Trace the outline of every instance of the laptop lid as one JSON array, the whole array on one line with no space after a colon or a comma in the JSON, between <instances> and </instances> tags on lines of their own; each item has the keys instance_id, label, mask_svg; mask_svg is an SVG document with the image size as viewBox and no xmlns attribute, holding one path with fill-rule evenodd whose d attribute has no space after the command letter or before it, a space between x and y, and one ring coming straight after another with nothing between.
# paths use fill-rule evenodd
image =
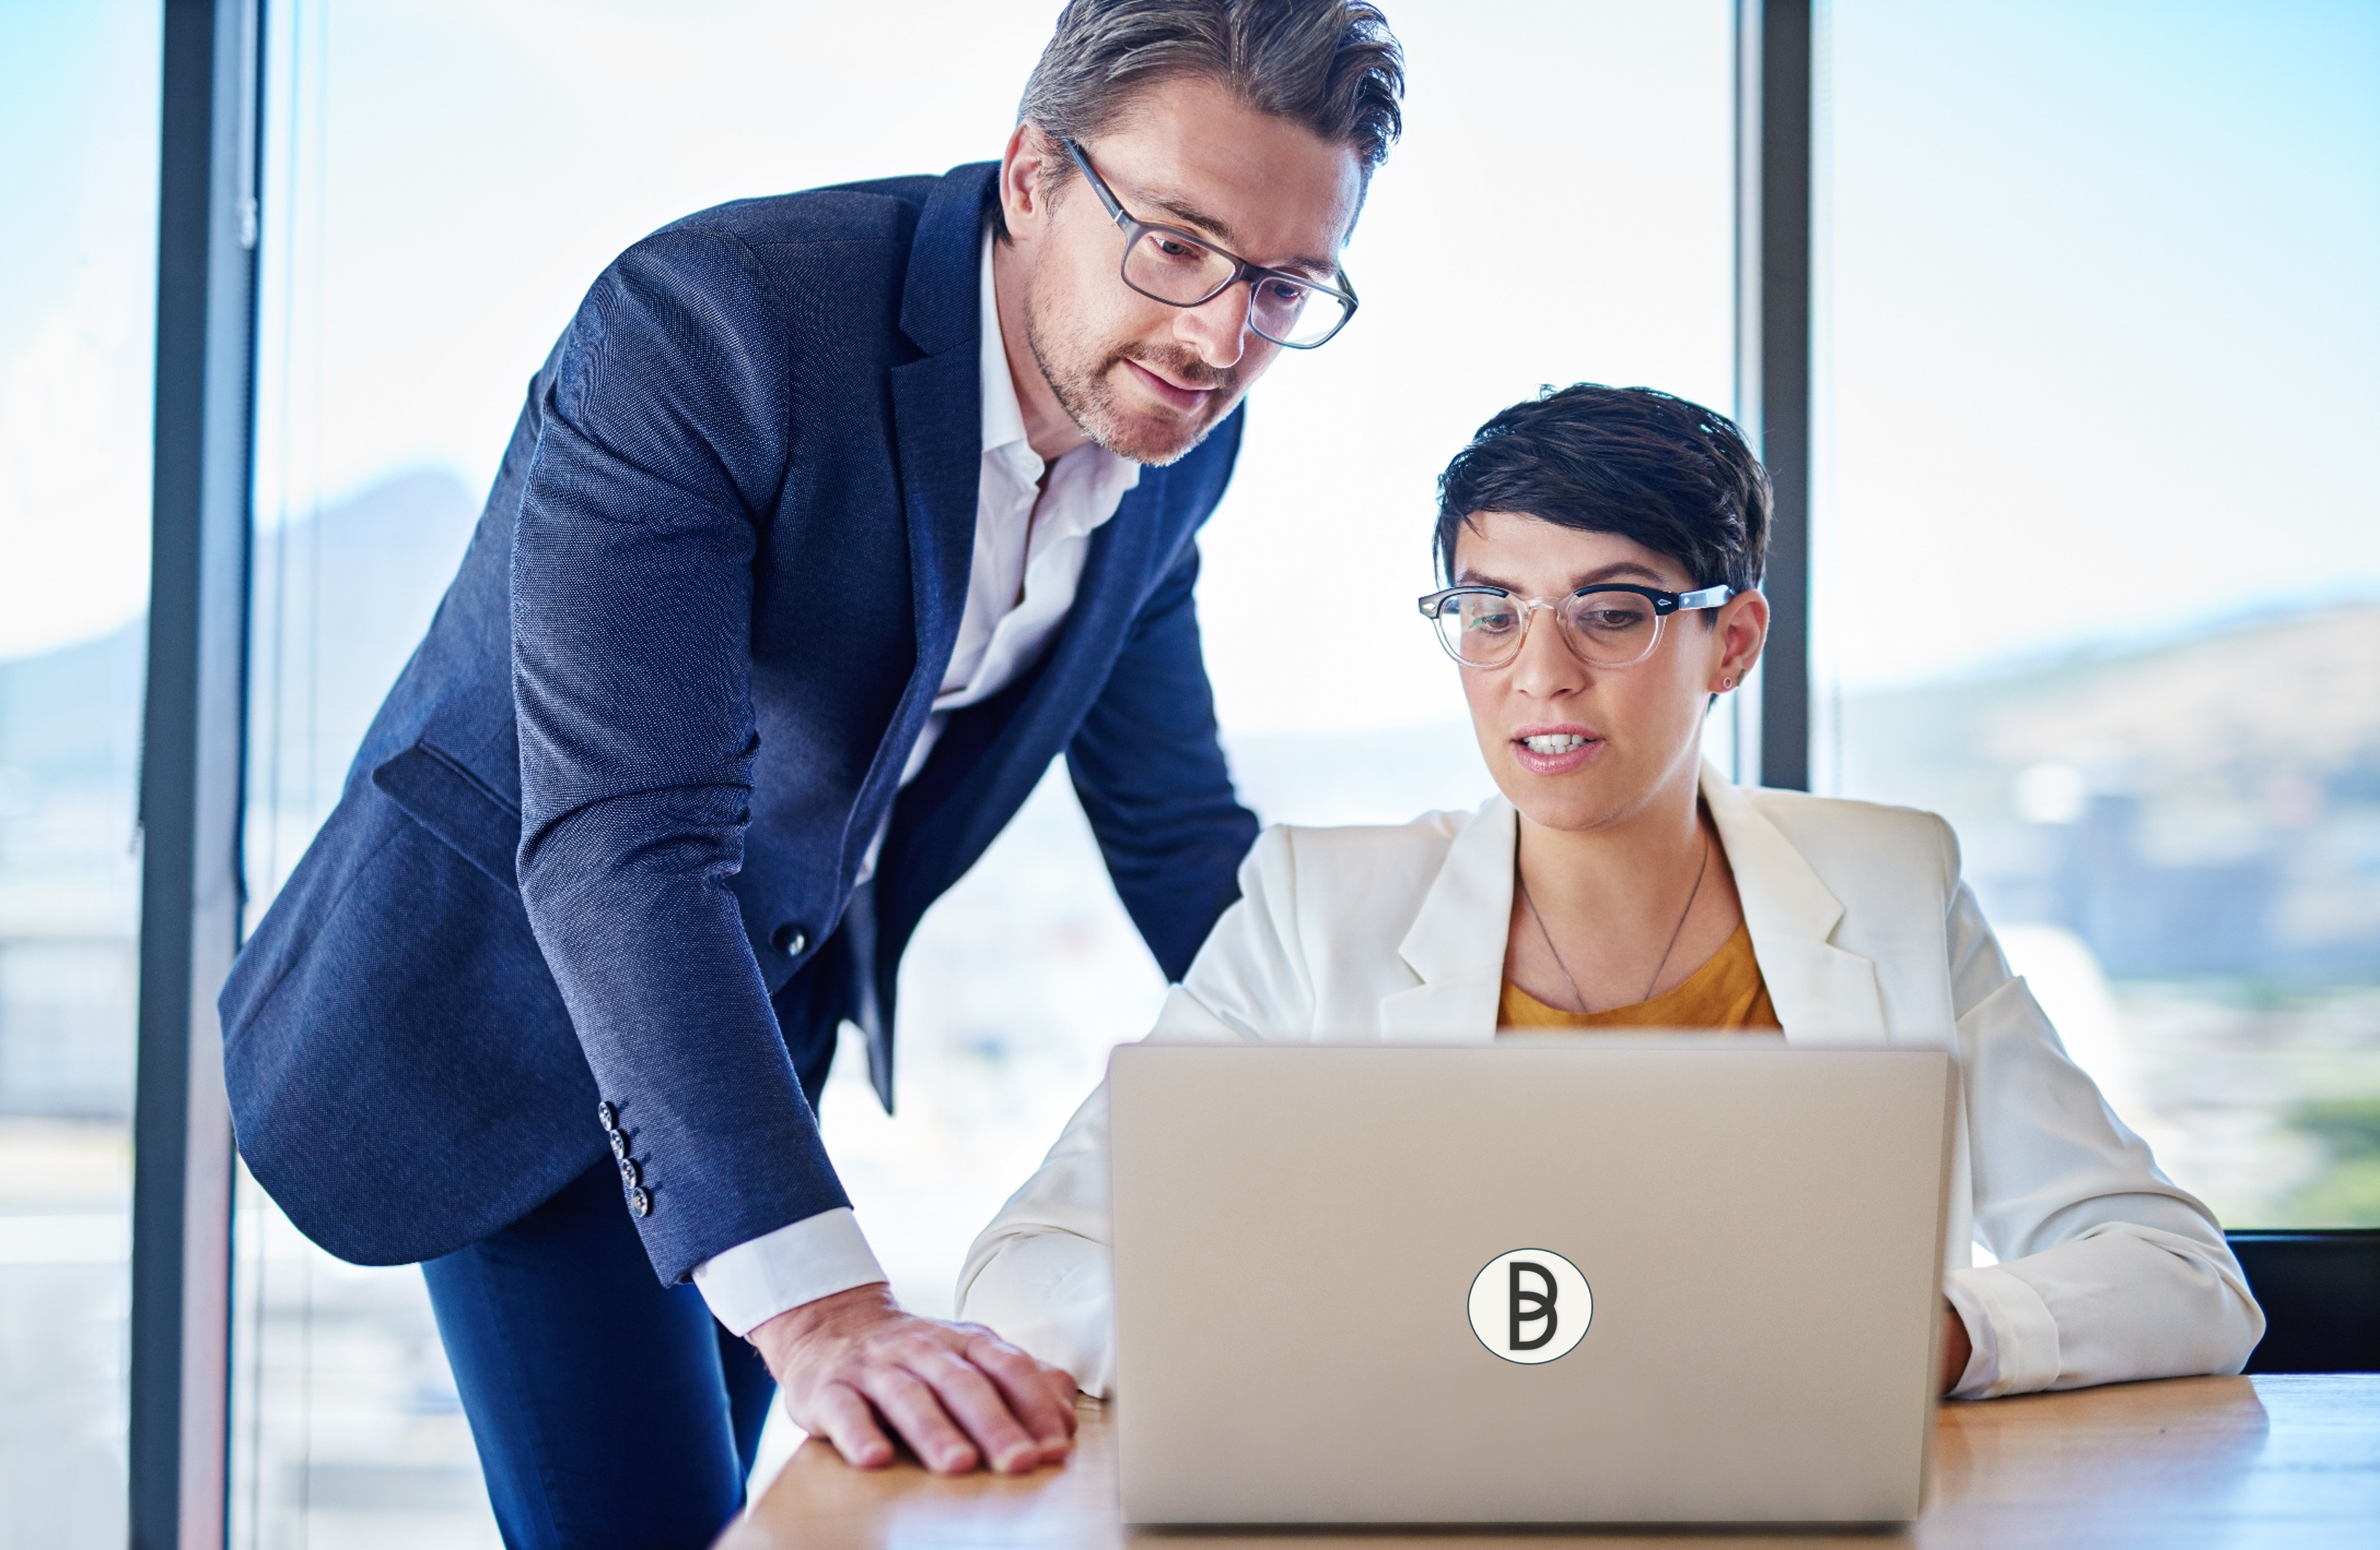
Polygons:
<instances>
[{"instance_id":1,"label":"laptop lid","mask_svg":"<svg viewBox=\"0 0 2380 1550\"><path fill-rule=\"evenodd\" d=\"M1123 1046L1111 1060L1119 1483L1126 1521L1150 1523L1868 1522L1907 1520L1919 1511L1936 1383L1953 1062L1944 1051L1815 1049L1718 1039L1619 1041L1605 1036L1451 1048L1365 1046Z\"/></svg>"}]
</instances>

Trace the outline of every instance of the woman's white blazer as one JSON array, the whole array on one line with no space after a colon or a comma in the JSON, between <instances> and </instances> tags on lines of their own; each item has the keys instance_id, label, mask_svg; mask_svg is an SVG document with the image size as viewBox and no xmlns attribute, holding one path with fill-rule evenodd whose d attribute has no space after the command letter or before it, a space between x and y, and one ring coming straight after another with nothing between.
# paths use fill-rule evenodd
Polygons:
<instances>
[{"instance_id":1,"label":"woman's white blazer","mask_svg":"<svg viewBox=\"0 0 2380 1550\"><path fill-rule=\"evenodd\" d=\"M1956 839L1943 819L1923 812L1733 785L1706 767L1701 791L1733 872L1756 957L1788 1041L1954 1044L1962 1072L1945 1294L1967 1325L1974 1353L1954 1393L1974 1398L2177 1374L2237 1372L2263 1333L2264 1320L2210 1212L2168 1180L2065 1050L2023 980L2012 975L1960 870ZM1295 1042L1326 1036L1439 1042L1495 1037L1518 837L1515 809L1499 797L1472 814L1433 814L1399 827L1269 829L1241 869L1242 892L1163 1007L1154 1037ZM1074 1374L1087 1392L1112 1387L1107 1109L1103 1087L1080 1108L1043 1164L973 1243L956 1290L959 1312ZM1999 1263L1972 1265L1978 1241Z\"/></svg>"}]
</instances>

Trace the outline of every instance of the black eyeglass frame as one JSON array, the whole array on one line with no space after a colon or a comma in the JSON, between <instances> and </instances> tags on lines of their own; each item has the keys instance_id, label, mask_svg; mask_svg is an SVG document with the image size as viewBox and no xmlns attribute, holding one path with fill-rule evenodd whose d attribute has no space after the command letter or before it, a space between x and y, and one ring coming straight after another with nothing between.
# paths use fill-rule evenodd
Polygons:
<instances>
[{"instance_id":1,"label":"black eyeglass frame","mask_svg":"<svg viewBox=\"0 0 2380 1550\"><path fill-rule=\"evenodd\" d=\"M1730 585L1719 584L1681 593L1636 584L1603 583L1586 585L1562 595L1561 601L1595 594L1623 593L1644 598L1653 605L1657 624L1674 613L1718 608L1739 594ZM1451 587L1423 596L1416 600L1420 614L1434 625L1433 633L1447 654L1462 667L1490 668L1507 664L1467 662L1437 627L1449 602L1465 595L1497 597L1522 602L1524 606L1523 633L1525 636L1527 617L1538 607L1554 608L1556 599L1523 599L1507 588L1478 585ZM1565 629L1563 639L1576 656L1578 648ZM1658 648L1658 629L1653 642L1646 647L1645 657ZM1516 641L1512 660L1517 659L1522 645Z\"/></svg>"},{"instance_id":2,"label":"black eyeglass frame","mask_svg":"<svg viewBox=\"0 0 2380 1550\"><path fill-rule=\"evenodd\" d=\"M1132 291L1166 305L1187 309L1205 305L1235 285L1258 279L1278 280L1342 304L1343 309L1336 325L1319 338L1304 345L1275 337L1257 323L1251 305L1247 326L1260 337L1287 349L1314 349L1332 340L1354 317L1360 304L1342 268L1337 274L1337 287L1320 285L1304 276L1248 261L1208 238L1172 225L1146 222L1131 214L1096 171L1080 147L1070 139L1060 140L1114 223L1124 232L1126 239L1118 276ZM1135 246L1148 234L1160 234L1216 254L1233 264L1233 272L1201 297L1181 302L1154 293L1131 280L1128 264Z\"/></svg>"}]
</instances>

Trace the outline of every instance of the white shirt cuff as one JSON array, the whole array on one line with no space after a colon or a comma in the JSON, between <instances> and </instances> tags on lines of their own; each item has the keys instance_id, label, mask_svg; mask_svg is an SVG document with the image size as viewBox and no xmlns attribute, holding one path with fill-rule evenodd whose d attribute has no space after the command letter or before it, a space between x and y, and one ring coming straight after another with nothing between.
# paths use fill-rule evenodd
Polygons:
<instances>
[{"instance_id":1,"label":"white shirt cuff","mask_svg":"<svg viewBox=\"0 0 2380 1550\"><path fill-rule=\"evenodd\" d=\"M739 1338L775 1315L834 1293L888 1280L849 1207L825 1211L722 1251L695 1267L691 1278L716 1318Z\"/></svg>"},{"instance_id":2,"label":"white shirt cuff","mask_svg":"<svg viewBox=\"0 0 2380 1550\"><path fill-rule=\"evenodd\" d=\"M2046 1389L2058 1379L2060 1369L2059 1336L2055 1320L2036 1290L2003 1265L1954 1270L1945 1279L1944 1291L1969 1331L1972 1348L1971 1360L1949 1396L1958 1399L1986 1399Z\"/></svg>"}]
</instances>

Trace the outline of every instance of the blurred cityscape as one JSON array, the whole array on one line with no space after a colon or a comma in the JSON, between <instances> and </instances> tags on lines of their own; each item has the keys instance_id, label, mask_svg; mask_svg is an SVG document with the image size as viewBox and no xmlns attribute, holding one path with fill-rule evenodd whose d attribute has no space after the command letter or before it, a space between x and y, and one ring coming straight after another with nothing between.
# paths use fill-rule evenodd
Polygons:
<instances>
[{"instance_id":1,"label":"blurred cityscape","mask_svg":"<svg viewBox=\"0 0 2380 1550\"><path fill-rule=\"evenodd\" d=\"M1837 722L1841 789L1866 798L1927 807L1949 817L1961 837L1966 876L2086 1065L2155 1144L2169 1170L2236 1224L2339 1226L2380 1224L2380 602L2351 601L2222 619L2167 636L1842 700Z\"/></svg>"},{"instance_id":2,"label":"blurred cityscape","mask_svg":"<svg viewBox=\"0 0 2380 1550\"><path fill-rule=\"evenodd\" d=\"M2229 979L2284 991L2380 980L2380 603L2367 601L2223 621L2160 640L1849 699L1841 711L1843 785L1868 796L1935 808L1958 825L1970 875L1996 918L2062 924L2082 937L2112 976L2123 980Z\"/></svg>"},{"instance_id":3,"label":"blurred cityscape","mask_svg":"<svg viewBox=\"0 0 2380 1550\"><path fill-rule=\"evenodd\" d=\"M2168 637L1840 700L1832 733L1843 791L1949 816L1983 902L2076 1053L2178 1178L2237 1224L2380 1224L2380 604L2350 603L2215 623ZM0 1421L0 1498L55 1504L72 1518L16 1526L30 1544L120 1543L125 1225L137 873L134 803L143 636L138 624L85 645L0 663L0 1391L36 1398ZM1117 903L1060 766L982 864L929 917L905 967L899 1114L877 1109L857 1059L840 1060L820 1108L830 1142L877 1248L912 1306L944 1313L964 1247L1099 1078L1108 1048L1146 1030L1164 987ZM262 1547L495 1543L468 1437L416 1272L344 1266L309 1245L244 1181L238 1230L234 1544ZM349 750L416 640L468 538L477 503L446 474L395 478L318 515L257 535L249 870L261 903L286 872L337 793ZM1448 722L1357 735L1242 738L1230 750L1246 798L1269 821L1381 822L1475 803L1489 788L1465 726ZM766 1446L764 1471L798 1440L780 1423ZM16 1474L91 1488L12 1492Z\"/></svg>"}]
</instances>

